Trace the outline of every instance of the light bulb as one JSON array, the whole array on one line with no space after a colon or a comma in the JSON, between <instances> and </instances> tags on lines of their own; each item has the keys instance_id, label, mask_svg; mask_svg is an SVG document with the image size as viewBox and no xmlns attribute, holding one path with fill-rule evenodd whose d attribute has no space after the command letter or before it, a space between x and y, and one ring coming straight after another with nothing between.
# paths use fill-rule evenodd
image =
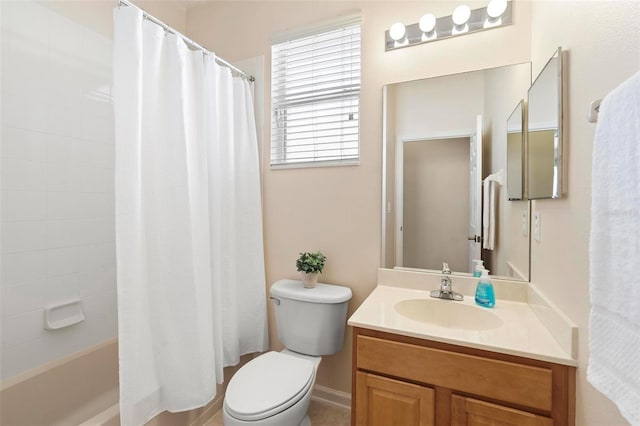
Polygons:
<instances>
[{"instance_id":1,"label":"light bulb","mask_svg":"<svg viewBox=\"0 0 640 426\"><path fill-rule=\"evenodd\" d=\"M471 13L470 7L466 5L459 5L454 11L452 17L454 24L458 26L464 25L468 21L470 17Z\"/></svg>"},{"instance_id":2,"label":"light bulb","mask_svg":"<svg viewBox=\"0 0 640 426\"><path fill-rule=\"evenodd\" d=\"M421 31L425 33L429 33L434 30L436 23L436 17L432 14L426 14L420 18L419 23L419 27Z\"/></svg>"},{"instance_id":3,"label":"light bulb","mask_svg":"<svg viewBox=\"0 0 640 426\"><path fill-rule=\"evenodd\" d=\"M402 39L405 35L406 30L404 24L403 24L399 22L398 23L394 23L390 28L389 33L390 37L395 41L398 41Z\"/></svg>"},{"instance_id":4,"label":"light bulb","mask_svg":"<svg viewBox=\"0 0 640 426\"><path fill-rule=\"evenodd\" d=\"M506 10L507 6L507 0L491 0L487 7L487 13L489 17L493 18L497 18L501 16Z\"/></svg>"}]
</instances>

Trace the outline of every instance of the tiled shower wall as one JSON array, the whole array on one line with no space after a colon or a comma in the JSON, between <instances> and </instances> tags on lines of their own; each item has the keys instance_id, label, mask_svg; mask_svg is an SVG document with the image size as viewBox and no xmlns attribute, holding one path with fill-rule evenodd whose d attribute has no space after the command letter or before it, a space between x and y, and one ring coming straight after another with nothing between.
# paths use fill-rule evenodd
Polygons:
<instances>
[{"instance_id":1,"label":"tiled shower wall","mask_svg":"<svg viewBox=\"0 0 640 426\"><path fill-rule=\"evenodd\" d=\"M110 39L35 2L2 0L1 5L1 97L1 168L2 233L1 238L1 330L0 376L5 379L117 335L115 267L113 114L110 99L112 44ZM81 323L60 330L45 330L44 308L75 299L81 299L85 318Z\"/></svg>"}]
</instances>

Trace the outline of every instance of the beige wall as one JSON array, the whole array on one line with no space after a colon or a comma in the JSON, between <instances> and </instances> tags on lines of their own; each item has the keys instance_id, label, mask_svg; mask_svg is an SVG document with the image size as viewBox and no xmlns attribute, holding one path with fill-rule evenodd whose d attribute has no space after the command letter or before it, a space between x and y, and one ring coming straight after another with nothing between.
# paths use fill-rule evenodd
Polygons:
<instances>
[{"instance_id":1,"label":"beige wall","mask_svg":"<svg viewBox=\"0 0 640 426\"><path fill-rule=\"evenodd\" d=\"M640 21L640 3L635 0L612 1L537 1L533 2L532 27L532 57L534 77L559 45L568 50L568 100L569 112L566 122L566 152L568 156L568 184L566 197L559 200L542 200L533 202L533 209L542 213L542 237L540 242L532 241L532 281L579 326L579 362L577 392L577 425L626 425L615 406L586 382L585 376L588 357L589 269L588 243L590 228L590 188L592 153L595 124L587 123L586 116L591 101L603 97L624 80L640 69L640 33L637 26Z\"/></svg>"},{"instance_id":2,"label":"beige wall","mask_svg":"<svg viewBox=\"0 0 640 426\"><path fill-rule=\"evenodd\" d=\"M375 286L380 257L382 125L382 85L391 83L530 61L530 4L524 1L515 8L515 25L497 30L493 30L386 53L384 49L384 32L395 21L415 22L428 10L438 15L449 15L452 10L452 2L409 2L391 1L369 2L274 2L214 2L187 10L187 34L230 61L264 55L266 60L265 85L265 99L269 99L270 61L270 40L273 34L289 29L300 28L342 15L360 11L363 17L362 42L361 143L360 166L285 170L269 170L268 157L263 161L264 216L267 282L269 286L279 278L298 278L294 264L299 250L322 250L328 257L327 267L320 280L351 287L354 295L349 312L353 312ZM349 343L342 353L324 358L319 371L318 384L350 393L351 364L351 347ZM263 152L268 152L269 126L265 126ZM274 349L279 347L273 326L271 336ZM307 195L309 187L314 188L315 196L311 200ZM266 108L265 123L270 123L269 112ZM476 2L471 6L485 6L486 2Z\"/></svg>"}]
</instances>

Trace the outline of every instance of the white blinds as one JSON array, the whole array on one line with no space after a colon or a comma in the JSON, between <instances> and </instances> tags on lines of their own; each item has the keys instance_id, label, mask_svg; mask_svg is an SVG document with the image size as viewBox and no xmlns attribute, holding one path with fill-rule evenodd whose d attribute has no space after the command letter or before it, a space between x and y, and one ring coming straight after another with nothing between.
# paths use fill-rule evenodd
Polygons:
<instances>
[{"instance_id":1,"label":"white blinds","mask_svg":"<svg viewBox=\"0 0 640 426\"><path fill-rule=\"evenodd\" d=\"M359 157L360 48L360 22L352 23L339 28L272 45L272 80L271 165L281 165L305 163L357 161Z\"/></svg>"}]
</instances>

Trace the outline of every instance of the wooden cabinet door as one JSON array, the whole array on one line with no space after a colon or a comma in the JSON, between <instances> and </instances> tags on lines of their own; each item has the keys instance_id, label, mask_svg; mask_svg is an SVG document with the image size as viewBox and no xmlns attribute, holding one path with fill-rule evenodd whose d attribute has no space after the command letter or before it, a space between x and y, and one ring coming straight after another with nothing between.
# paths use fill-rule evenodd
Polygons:
<instances>
[{"instance_id":1,"label":"wooden cabinet door","mask_svg":"<svg viewBox=\"0 0 640 426\"><path fill-rule=\"evenodd\" d=\"M358 371L356 377L356 425L361 426L434 426L434 402L435 394L433 389Z\"/></svg>"},{"instance_id":2,"label":"wooden cabinet door","mask_svg":"<svg viewBox=\"0 0 640 426\"><path fill-rule=\"evenodd\" d=\"M553 426L552 419L523 411L481 401L456 395L452 395L451 404L451 418L453 426Z\"/></svg>"}]
</instances>

